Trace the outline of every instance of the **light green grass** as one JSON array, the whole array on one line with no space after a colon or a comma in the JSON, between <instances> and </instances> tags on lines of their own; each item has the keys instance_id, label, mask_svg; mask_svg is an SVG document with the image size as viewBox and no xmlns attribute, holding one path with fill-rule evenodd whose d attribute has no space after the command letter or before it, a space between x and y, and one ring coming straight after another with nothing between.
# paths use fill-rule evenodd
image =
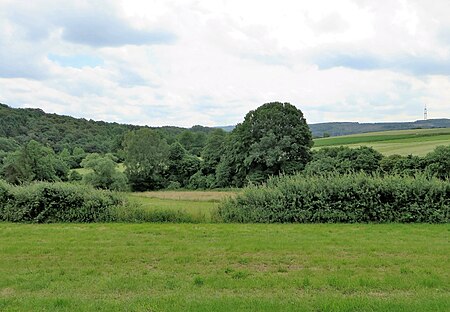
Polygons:
<instances>
[{"instance_id":1,"label":"light green grass","mask_svg":"<svg viewBox=\"0 0 450 312\"><path fill-rule=\"evenodd\" d=\"M79 174L83 176L93 171L92 170L92 169L81 168L77 168L75 169L71 169L71 171L75 171L79 173ZM119 172L123 172L125 171L125 167L123 163L121 163L117 164L117 167L116 167Z\"/></svg>"},{"instance_id":2,"label":"light green grass","mask_svg":"<svg viewBox=\"0 0 450 312\"><path fill-rule=\"evenodd\" d=\"M400 224L378 225L343 225L329 224L313 225L159 224L69 224L35 225L0 223L0 311L7 311L430 311L450 311L449 225L408 225Z\"/></svg>"},{"instance_id":3,"label":"light green grass","mask_svg":"<svg viewBox=\"0 0 450 312\"><path fill-rule=\"evenodd\" d=\"M228 197L235 196L240 190L236 189L219 191L218 190L198 191L179 190L175 191L155 191L143 192L125 193L125 195L132 204L136 204L137 208L149 212L165 211L178 212L190 216L193 221L206 223L214 221L213 219L216 214L220 200Z\"/></svg>"},{"instance_id":4,"label":"light green grass","mask_svg":"<svg viewBox=\"0 0 450 312\"><path fill-rule=\"evenodd\" d=\"M450 145L450 128L443 128L441 129L424 129L404 130L392 131L376 132L336 137L324 138L314 140L314 148L319 148L329 146L346 146L351 147L370 146L386 155L398 154L403 155L413 154L414 155L423 156L430 152L440 145Z\"/></svg>"}]
</instances>

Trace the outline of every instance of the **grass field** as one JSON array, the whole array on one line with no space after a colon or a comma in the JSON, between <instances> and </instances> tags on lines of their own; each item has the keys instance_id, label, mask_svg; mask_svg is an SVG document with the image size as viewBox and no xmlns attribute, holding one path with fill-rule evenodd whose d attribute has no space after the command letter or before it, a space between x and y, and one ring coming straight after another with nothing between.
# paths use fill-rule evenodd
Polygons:
<instances>
[{"instance_id":1,"label":"grass field","mask_svg":"<svg viewBox=\"0 0 450 312\"><path fill-rule=\"evenodd\" d=\"M125 193L130 202L138 204L139 209L150 212L161 211L166 211L179 212L191 216L193 221L197 222L206 223L211 222L213 214L216 212L220 200L227 197L234 196L237 192L237 190L233 191L163 191L145 192Z\"/></svg>"},{"instance_id":2,"label":"grass field","mask_svg":"<svg viewBox=\"0 0 450 312\"><path fill-rule=\"evenodd\" d=\"M448 242L450 231L449 225L404 225L400 224L380 225L345 225L325 224L319 225L153 224L67 224L35 225L0 223L0 311L450 311L450 246Z\"/></svg>"},{"instance_id":3,"label":"grass field","mask_svg":"<svg viewBox=\"0 0 450 312\"><path fill-rule=\"evenodd\" d=\"M424 129L404 130L392 131L376 132L336 137L324 138L314 140L314 148L319 148L327 146L347 146L351 147L370 146L386 155L398 154L403 155L413 154L414 155L423 156L430 152L439 145L450 145L450 128L443 128L441 129Z\"/></svg>"}]
</instances>

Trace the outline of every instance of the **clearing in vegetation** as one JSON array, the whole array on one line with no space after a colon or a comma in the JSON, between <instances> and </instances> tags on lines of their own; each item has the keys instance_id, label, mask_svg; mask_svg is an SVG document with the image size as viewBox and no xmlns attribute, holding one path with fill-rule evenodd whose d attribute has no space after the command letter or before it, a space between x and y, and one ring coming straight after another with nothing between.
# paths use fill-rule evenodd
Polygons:
<instances>
[{"instance_id":1,"label":"clearing in vegetation","mask_svg":"<svg viewBox=\"0 0 450 312\"><path fill-rule=\"evenodd\" d=\"M296 224L200 224L22 224L0 223L0 311L252 311L450 311L449 225L407 224Z\"/></svg>"},{"instance_id":2,"label":"clearing in vegetation","mask_svg":"<svg viewBox=\"0 0 450 312\"><path fill-rule=\"evenodd\" d=\"M439 145L450 145L450 128L440 128L438 129L425 129L403 130L377 132L326 138L322 138L314 140L314 148L328 147L333 146L347 146L351 147L370 146L382 153L386 155L390 155L397 154L406 156L410 154L419 156L423 156L432 151Z\"/></svg>"},{"instance_id":3,"label":"clearing in vegetation","mask_svg":"<svg viewBox=\"0 0 450 312\"><path fill-rule=\"evenodd\" d=\"M178 222L178 221L187 222L206 223L214 221L214 217L216 214L220 200L229 197L234 197L238 191L160 191L142 192L128 193L127 197L131 204L135 204L137 210L142 211L143 215L143 220L151 221ZM161 213L167 216L161 221Z\"/></svg>"}]
</instances>

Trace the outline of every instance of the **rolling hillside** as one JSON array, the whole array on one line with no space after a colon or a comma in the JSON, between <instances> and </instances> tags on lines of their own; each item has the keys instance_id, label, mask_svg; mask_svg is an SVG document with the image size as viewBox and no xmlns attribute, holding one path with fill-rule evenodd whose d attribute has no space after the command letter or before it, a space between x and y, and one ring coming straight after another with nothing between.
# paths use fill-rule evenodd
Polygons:
<instances>
[{"instance_id":1,"label":"rolling hillside","mask_svg":"<svg viewBox=\"0 0 450 312\"><path fill-rule=\"evenodd\" d=\"M322 138L314 140L314 148L334 146L347 146L351 147L370 146L386 155L398 154L403 155L407 155L411 154L421 156L425 155L439 145L450 145L450 128L439 128L435 129L425 129L403 130L375 132L336 137Z\"/></svg>"},{"instance_id":2,"label":"rolling hillside","mask_svg":"<svg viewBox=\"0 0 450 312\"><path fill-rule=\"evenodd\" d=\"M23 144L31 140L35 140L54 149L55 151L59 152L64 148L72 149L75 147L81 147L87 152L93 152L102 153L115 152L121 148L121 144L124 134L129 131L143 128L143 126L131 125L100 121L89 120L62 115L46 113L42 109L24 108L13 108L0 103L0 137L10 138L15 140L18 144ZM192 136L206 134L211 132L215 129L201 126L194 126L188 129L179 127L169 126L163 127L148 127L156 130L170 143L176 140L176 137L187 131L191 132Z\"/></svg>"}]
</instances>

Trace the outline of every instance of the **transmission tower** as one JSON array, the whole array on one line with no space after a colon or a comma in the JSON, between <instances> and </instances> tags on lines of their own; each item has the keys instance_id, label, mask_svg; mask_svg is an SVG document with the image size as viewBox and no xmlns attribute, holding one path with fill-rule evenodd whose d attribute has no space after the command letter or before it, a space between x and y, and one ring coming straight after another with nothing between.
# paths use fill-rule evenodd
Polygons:
<instances>
[{"instance_id":1,"label":"transmission tower","mask_svg":"<svg viewBox=\"0 0 450 312\"><path fill-rule=\"evenodd\" d=\"M424 110L424 120L427 120L427 108L425 103Z\"/></svg>"}]
</instances>

